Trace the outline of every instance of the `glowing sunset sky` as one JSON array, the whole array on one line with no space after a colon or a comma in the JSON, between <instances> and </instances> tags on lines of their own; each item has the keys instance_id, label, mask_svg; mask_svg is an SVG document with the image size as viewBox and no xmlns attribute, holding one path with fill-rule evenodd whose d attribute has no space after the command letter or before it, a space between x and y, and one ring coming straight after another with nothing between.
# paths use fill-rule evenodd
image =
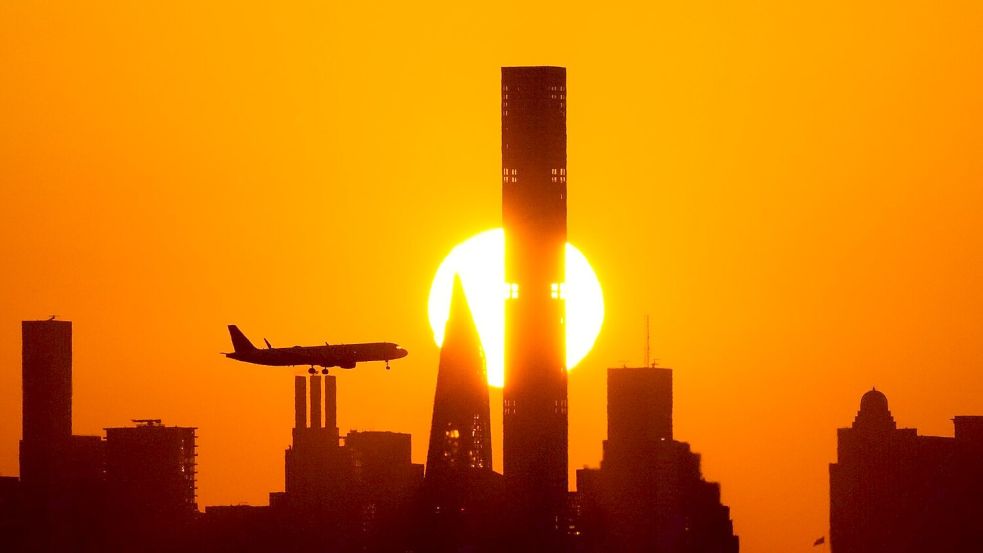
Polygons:
<instances>
[{"instance_id":1,"label":"glowing sunset sky","mask_svg":"<svg viewBox=\"0 0 983 553\"><path fill-rule=\"evenodd\" d=\"M646 313L650 316L654 357L675 369L675 435L702 454L706 478L720 482L746 553L803 550L827 530L828 464L835 456L835 429L852 422L862 393L873 385L886 392L899 425L949 436L953 414L983 414L983 63L983 5L979 2L697 2L577 3L361 3L125 2L5 2L0 5L0 232L0 474L17 474L20 427L20 321L54 315L75 322L74 432L91 435L140 417L199 427L199 504L266 503L268 492L283 489L283 456L292 423L292 371L235 363L217 354L230 348L225 324L236 323L257 343L265 336L275 345L394 340L411 351L387 373L379 363L338 374L341 432L354 428L413 432L413 460L424 461L438 357L427 318L427 297L435 270L454 244L501 223L499 66L546 64L568 67L569 238L589 259L605 291L605 323L593 350L570 375L570 468L598 464L605 432L605 368L643 360ZM492 391L496 470L501 470L501 391Z\"/></svg>"}]
</instances>

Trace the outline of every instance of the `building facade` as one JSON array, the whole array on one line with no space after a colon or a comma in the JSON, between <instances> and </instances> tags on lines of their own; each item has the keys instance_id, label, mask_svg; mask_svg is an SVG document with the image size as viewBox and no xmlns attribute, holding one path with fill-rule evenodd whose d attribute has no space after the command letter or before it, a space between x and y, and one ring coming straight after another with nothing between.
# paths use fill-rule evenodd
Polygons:
<instances>
[{"instance_id":1,"label":"building facade","mask_svg":"<svg viewBox=\"0 0 983 553\"><path fill-rule=\"evenodd\" d=\"M77 436L72 434L72 322L51 320L22 322L22 439L20 443L20 467L22 518L28 543L37 548L64 551L84 551L97 540L101 530L99 524L104 506L103 471L103 443L99 436Z\"/></svg>"},{"instance_id":2,"label":"building facade","mask_svg":"<svg viewBox=\"0 0 983 553\"><path fill-rule=\"evenodd\" d=\"M566 212L566 68L556 67L502 67L502 207L505 238L506 317L505 334L505 372L503 412L503 443L504 475L518 546L534 550L552 547L563 526L568 485L568 435L564 281L567 233Z\"/></svg>"},{"instance_id":3,"label":"building facade","mask_svg":"<svg viewBox=\"0 0 983 553\"><path fill-rule=\"evenodd\" d=\"M983 551L983 417L955 416L955 437L920 436L914 428L898 428L885 395L874 388L862 396L858 413L851 427L838 429L837 462L830 464L830 542L833 553L892 553L899 552L966 553Z\"/></svg>"},{"instance_id":4,"label":"building facade","mask_svg":"<svg viewBox=\"0 0 983 553\"><path fill-rule=\"evenodd\" d=\"M186 546L188 534L198 512L196 497L196 428L164 426L159 419L134 420L136 426L106 428L105 450L106 524L105 533L106 549L117 551L174 551Z\"/></svg>"},{"instance_id":5,"label":"building facade","mask_svg":"<svg viewBox=\"0 0 983 553\"><path fill-rule=\"evenodd\" d=\"M441 482L456 479L461 472L491 470L491 434L488 386L482 347L459 277L455 277L449 314L440 355L426 468L426 477L429 482Z\"/></svg>"},{"instance_id":6,"label":"building facade","mask_svg":"<svg viewBox=\"0 0 983 553\"><path fill-rule=\"evenodd\" d=\"M501 532L502 476L492 471L492 451L488 384L481 342L459 278L455 278L450 309L440 355L422 501L420 529L423 535L419 541L420 549L435 553L465 551L494 551Z\"/></svg>"},{"instance_id":7,"label":"building facade","mask_svg":"<svg viewBox=\"0 0 983 553\"><path fill-rule=\"evenodd\" d=\"M672 373L669 368L609 368L608 375L608 439L604 442L602 463L599 469L582 469L577 471L577 492L574 497L575 512L572 521L573 541L578 552L737 553L740 543L734 534L728 506L722 505L719 484L703 480L700 456L692 452L688 443L674 440L672 436Z\"/></svg>"},{"instance_id":8,"label":"building facade","mask_svg":"<svg viewBox=\"0 0 983 553\"><path fill-rule=\"evenodd\" d=\"M411 457L411 438L410 434L376 431L352 431L341 438L337 420L337 391L336 376L295 376L294 387L295 421L292 444L285 452L285 491L271 493L269 509L245 509L232 506L206 509L202 542L209 550L248 535L250 539L236 543L235 551L312 551L362 552L403 550L412 540L411 524L417 520L414 502L423 482L423 465L413 463Z\"/></svg>"},{"instance_id":9,"label":"building facade","mask_svg":"<svg viewBox=\"0 0 983 553\"><path fill-rule=\"evenodd\" d=\"M22 481L30 490L31 496L54 495L65 485L60 479L68 469L72 438L72 324L68 321L22 321L22 384L23 396L22 439L20 449L20 468Z\"/></svg>"},{"instance_id":10,"label":"building facade","mask_svg":"<svg viewBox=\"0 0 983 553\"><path fill-rule=\"evenodd\" d=\"M196 428L165 426L158 419L136 421L136 426L106 428L105 455L107 487L114 510L125 516L156 518L172 518L191 517L197 512L196 491Z\"/></svg>"}]
</instances>

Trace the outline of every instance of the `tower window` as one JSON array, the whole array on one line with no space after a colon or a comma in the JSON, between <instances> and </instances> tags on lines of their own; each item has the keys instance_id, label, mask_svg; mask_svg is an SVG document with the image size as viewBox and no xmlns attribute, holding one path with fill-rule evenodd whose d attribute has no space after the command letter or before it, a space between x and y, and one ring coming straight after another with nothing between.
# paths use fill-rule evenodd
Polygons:
<instances>
[{"instance_id":1,"label":"tower window","mask_svg":"<svg viewBox=\"0 0 983 553\"><path fill-rule=\"evenodd\" d=\"M567 403L565 399L555 400L554 405L554 410L555 414L566 415L567 413Z\"/></svg>"},{"instance_id":2,"label":"tower window","mask_svg":"<svg viewBox=\"0 0 983 553\"><path fill-rule=\"evenodd\" d=\"M506 283L505 294L506 299L517 299L519 296L519 288L517 283Z\"/></svg>"},{"instance_id":3,"label":"tower window","mask_svg":"<svg viewBox=\"0 0 983 553\"><path fill-rule=\"evenodd\" d=\"M563 283L551 283L551 298L556 299L566 299L565 290Z\"/></svg>"},{"instance_id":4,"label":"tower window","mask_svg":"<svg viewBox=\"0 0 983 553\"><path fill-rule=\"evenodd\" d=\"M514 415L517 411L516 406L516 401L513 399L506 399L503 401L504 407L504 412L506 415L510 414Z\"/></svg>"}]
</instances>

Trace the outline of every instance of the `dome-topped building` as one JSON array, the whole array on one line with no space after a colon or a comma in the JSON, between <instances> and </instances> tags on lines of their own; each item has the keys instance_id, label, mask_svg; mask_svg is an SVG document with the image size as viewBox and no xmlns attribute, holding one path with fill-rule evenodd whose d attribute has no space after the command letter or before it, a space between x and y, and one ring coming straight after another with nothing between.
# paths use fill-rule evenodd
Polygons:
<instances>
[{"instance_id":1,"label":"dome-topped building","mask_svg":"<svg viewBox=\"0 0 983 553\"><path fill-rule=\"evenodd\" d=\"M861 396L860 408L853 424L853 428L859 428L873 430L893 430L897 428L896 423L892 416L888 406L888 400L885 394L874 387Z\"/></svg>"},{"instance_id":2,"label":"dome-topped building","mask_svg":"<svg viewBox=\"0 0 983 553\"><path fill-rule=\"evenodd\" d=\"M874 388L863 395L861 399L861 411L866 410L873 410L888 411L888 401L886 395Z\"/></svg>"},{"instance_id":3,"label":"dome-topped building","mask_svg":"<svg viewBox=\"0 0 983 553\"><path fill-rule=\"evenodd\" d=\"M983 417L955 417L955 437L919 436L915 428L898 428L889 409L887 396L875 388L862 395L859 411L851 428L837 429L837 460L830 465L830 546L835 553L893 553L899 551L943 553L962 553L983 551L983 536L978 529L983 516L983 474L979 467L983 466Z\"/></svg>"}]
</instances>

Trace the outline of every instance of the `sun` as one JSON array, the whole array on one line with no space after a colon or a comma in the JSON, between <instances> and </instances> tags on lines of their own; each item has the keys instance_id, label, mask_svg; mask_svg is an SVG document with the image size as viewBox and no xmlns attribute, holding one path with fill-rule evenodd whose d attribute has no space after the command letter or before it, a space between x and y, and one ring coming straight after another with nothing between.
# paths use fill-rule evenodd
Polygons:
<instances>
[{"instance_id":1,"label":"sun","mask_svg":"<svg viewBox=\"0 0 983 553\"><path fill-rule=\"evenodd\" d=\"M504 272L504 231L499 228L480 233L454 247L438 268L431 287L428 304L429 319L436 344L442 345L444 329L448 316L454 275L459 274L484 350L489 384L496 387L503 387L504 379L505 281ZM574 368L592 348L603 323L604 315L603 295L599 281L585 256L572 245L567 243L565 264L566 272L566 333L568 370Z\"/></svg>"}]
</instances>

